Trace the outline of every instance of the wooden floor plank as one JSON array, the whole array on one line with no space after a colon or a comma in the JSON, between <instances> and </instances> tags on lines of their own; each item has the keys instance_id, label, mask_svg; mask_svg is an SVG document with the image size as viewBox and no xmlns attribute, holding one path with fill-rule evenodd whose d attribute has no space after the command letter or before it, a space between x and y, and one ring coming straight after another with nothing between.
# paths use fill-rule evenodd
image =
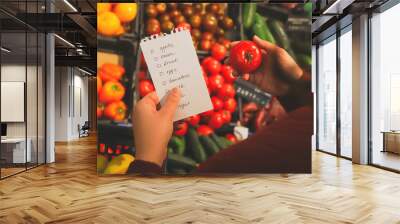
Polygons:
<instances>
[{"instance_id":1,"label":"wooden floor plank","mask_svg":"<svg viewBox=\"0 0 400 224\"><path fill-rule=\"evenodd\" d=\"M96 138L91 137L64 144L56 144L56 163L40 167L0 181L0 223L180 223L400 223L400 175L368 166L355 165L348 161L318 152L313 152L313 174L288 175L284 174L266 175L233 175L198 177L169 177L157 178L122 176L105 177L96 175Z\"/></svg>"}]
</instances>

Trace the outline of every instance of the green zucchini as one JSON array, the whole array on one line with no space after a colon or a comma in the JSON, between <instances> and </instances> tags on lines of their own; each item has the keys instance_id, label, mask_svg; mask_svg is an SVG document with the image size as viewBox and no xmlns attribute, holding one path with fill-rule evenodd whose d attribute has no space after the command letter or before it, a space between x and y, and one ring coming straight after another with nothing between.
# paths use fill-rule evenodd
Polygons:
<instances>
[{"instance_id":1,"label":"green zucchini","mask_svg":"<svg viewBox=\"0 0 400 224\"><path fill-rule=\"evenodd\" d=\"M275 20L270 20L272 19L268 20L268 25L271 30L273 34L276 39L276 42L283 48L287 50L289 47L290 49L290 42L288 37L284 29L283 24L282 22Z\"/></svg>"},{"instance_id":2,"label":"green zucchini","mask_svg":"<svg viewBox=\"0 0 400 224\"><path fill-rule=\"evenodd\" d=\"M266 22L266 18L264 17L263 17L257 13L256 12L255 19L256 17L255 22L252 29L253 29L253 33L259 37L264 40L266 40L274 44L276 43L276 41L268 26Z\"/></svg>"},{"instance_id":3,"label":"green zucchini","mask_svg":"<svg viewBox=\"0 0 400 224\"><path fill-rule=\"evenodd\" d=\"M168 154L167 165L169 169L193 169L197 167L197 165L195 161L187 157L179 155L175 153L170 153L172 154Z\"/></svg>"},{"instance_id":4,"label":"green zucchini","mask_svg":"<svg viewBox=\"0 0 400 224\"><path fill-rule=\"evenodd\" d=\"M198 134L197 134L195 129L191 128L189 128L187 136L188 140L187 141L190 152L191 150L192 158L196 161L200 163L205 161L207 158L207 156L203 147L200 142Z\"/></svg>"},{"instance_id":5,"label":"green zucchini","mask_svg":"<svg viewBox=\"0 0 400 224\"><path fill-rule=\"evenodd\" d=\"M243 25L245 29L250 29L254 22L254 17L256 12L256 8L257 8L256 4L252 3L245 3L243 9Z\"/></svg>"},{"instance_id":6,"label":"green zucchini","mask_svg":"<svg viewBox=\"0 0 400 224\"><path fill-rule=\"evenodd\" d=\"M184 155L186 146L186 143L184 138L180 136L172 136L169 142L169 147L171 147L172 148L174 153L176 153L180 155Z\"/></svg>"},{"instance_id":7,"label":"green zucchini","mask_svg":"<svg viewBox=\"0 0 400 224\"><path fill-rule=\"evenodd\" d=\"M200 141L205 149L206 153L207 151L208 156L211 156L215 154L219 151L219 148L215 142L208 136L201 136L199 137Z\"/></svg>"}]
</instances>

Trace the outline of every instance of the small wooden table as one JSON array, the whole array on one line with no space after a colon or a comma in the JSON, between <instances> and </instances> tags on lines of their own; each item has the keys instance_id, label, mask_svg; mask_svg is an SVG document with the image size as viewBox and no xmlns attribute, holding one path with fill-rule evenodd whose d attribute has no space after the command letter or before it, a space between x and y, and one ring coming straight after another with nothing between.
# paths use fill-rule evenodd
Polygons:
<instances>
[{"instance_id":1,"label":"small wooden table","mask_svg":"<svg viewBox=\"0 0 400 224\"><path fill-rule=\"evenodd\" d=\"M398 154L400 154L400 131L384 131L380 133L384 134L383 135L383 151L381 152L390 152Z\"/></svg>"}]
</instances>

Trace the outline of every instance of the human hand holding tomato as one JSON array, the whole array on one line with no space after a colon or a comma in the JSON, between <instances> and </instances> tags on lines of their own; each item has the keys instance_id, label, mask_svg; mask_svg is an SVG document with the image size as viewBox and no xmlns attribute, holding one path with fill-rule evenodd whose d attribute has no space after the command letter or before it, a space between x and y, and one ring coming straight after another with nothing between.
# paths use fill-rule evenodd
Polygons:
<instances>
[{"instance_id":1,"label":"human hand holding tomato","mask_svg":"<svg viewBox=\"0 0 400 224\"><path fill-rule=\"evenodd\" d=\"M253 42L260 50L261 54L261 63L258 68L254 71L250 72L249 81L256 85L265 91L277 96L281 96L286 95L289 91L291 87L291 82L298 80L302 77L303 73L302 69L301 69L290 55L283 49L267 41L263 40L254 35ZM229 61L234 68L235 66L234 61L232 61L232 57L237 56L232 54L232 51ZM247 75L249 68L241 70L245 71L240 74L242 75ZM232 43L232 48L239 43L239 42ZM249 69L252 70L253 66Z\"/></svg>"},{"instance_id":2,"label":"human hand holding tomato","mask_svg":"<svg viewBox=\"0 0 400 224\"><path fill-rule=\"evenodd\" d=\"M136 152L136 159L154 163L160 166L162 166L164 160L167 154L167 146L170 138L173 132L173 117L174 115L180 100L181 94L179 89L175 87L168 95L164 104L160 110L157 110L157 105L160 101L155 92L150 93L143 97L135 106L133 114L133 124ZM157 141L153 140L156 135Z\"/></svg>"}]
</instances>

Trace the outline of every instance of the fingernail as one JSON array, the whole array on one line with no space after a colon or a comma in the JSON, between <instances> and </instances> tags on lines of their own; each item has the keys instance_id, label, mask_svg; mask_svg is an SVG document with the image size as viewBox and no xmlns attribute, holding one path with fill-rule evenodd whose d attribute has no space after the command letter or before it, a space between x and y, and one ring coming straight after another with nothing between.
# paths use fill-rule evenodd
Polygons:
<instances>
[{"instance_id":1,"label":"fingernail","mask_svg":"<svg viewBox=\"0 0 400 224\"><path fill-rule=\"evenodd\" d=\"M176 96L180 95L180 89L177 87L176 87L172 89L171 94L175 95Z\"/></svg>"}]
</instances>

